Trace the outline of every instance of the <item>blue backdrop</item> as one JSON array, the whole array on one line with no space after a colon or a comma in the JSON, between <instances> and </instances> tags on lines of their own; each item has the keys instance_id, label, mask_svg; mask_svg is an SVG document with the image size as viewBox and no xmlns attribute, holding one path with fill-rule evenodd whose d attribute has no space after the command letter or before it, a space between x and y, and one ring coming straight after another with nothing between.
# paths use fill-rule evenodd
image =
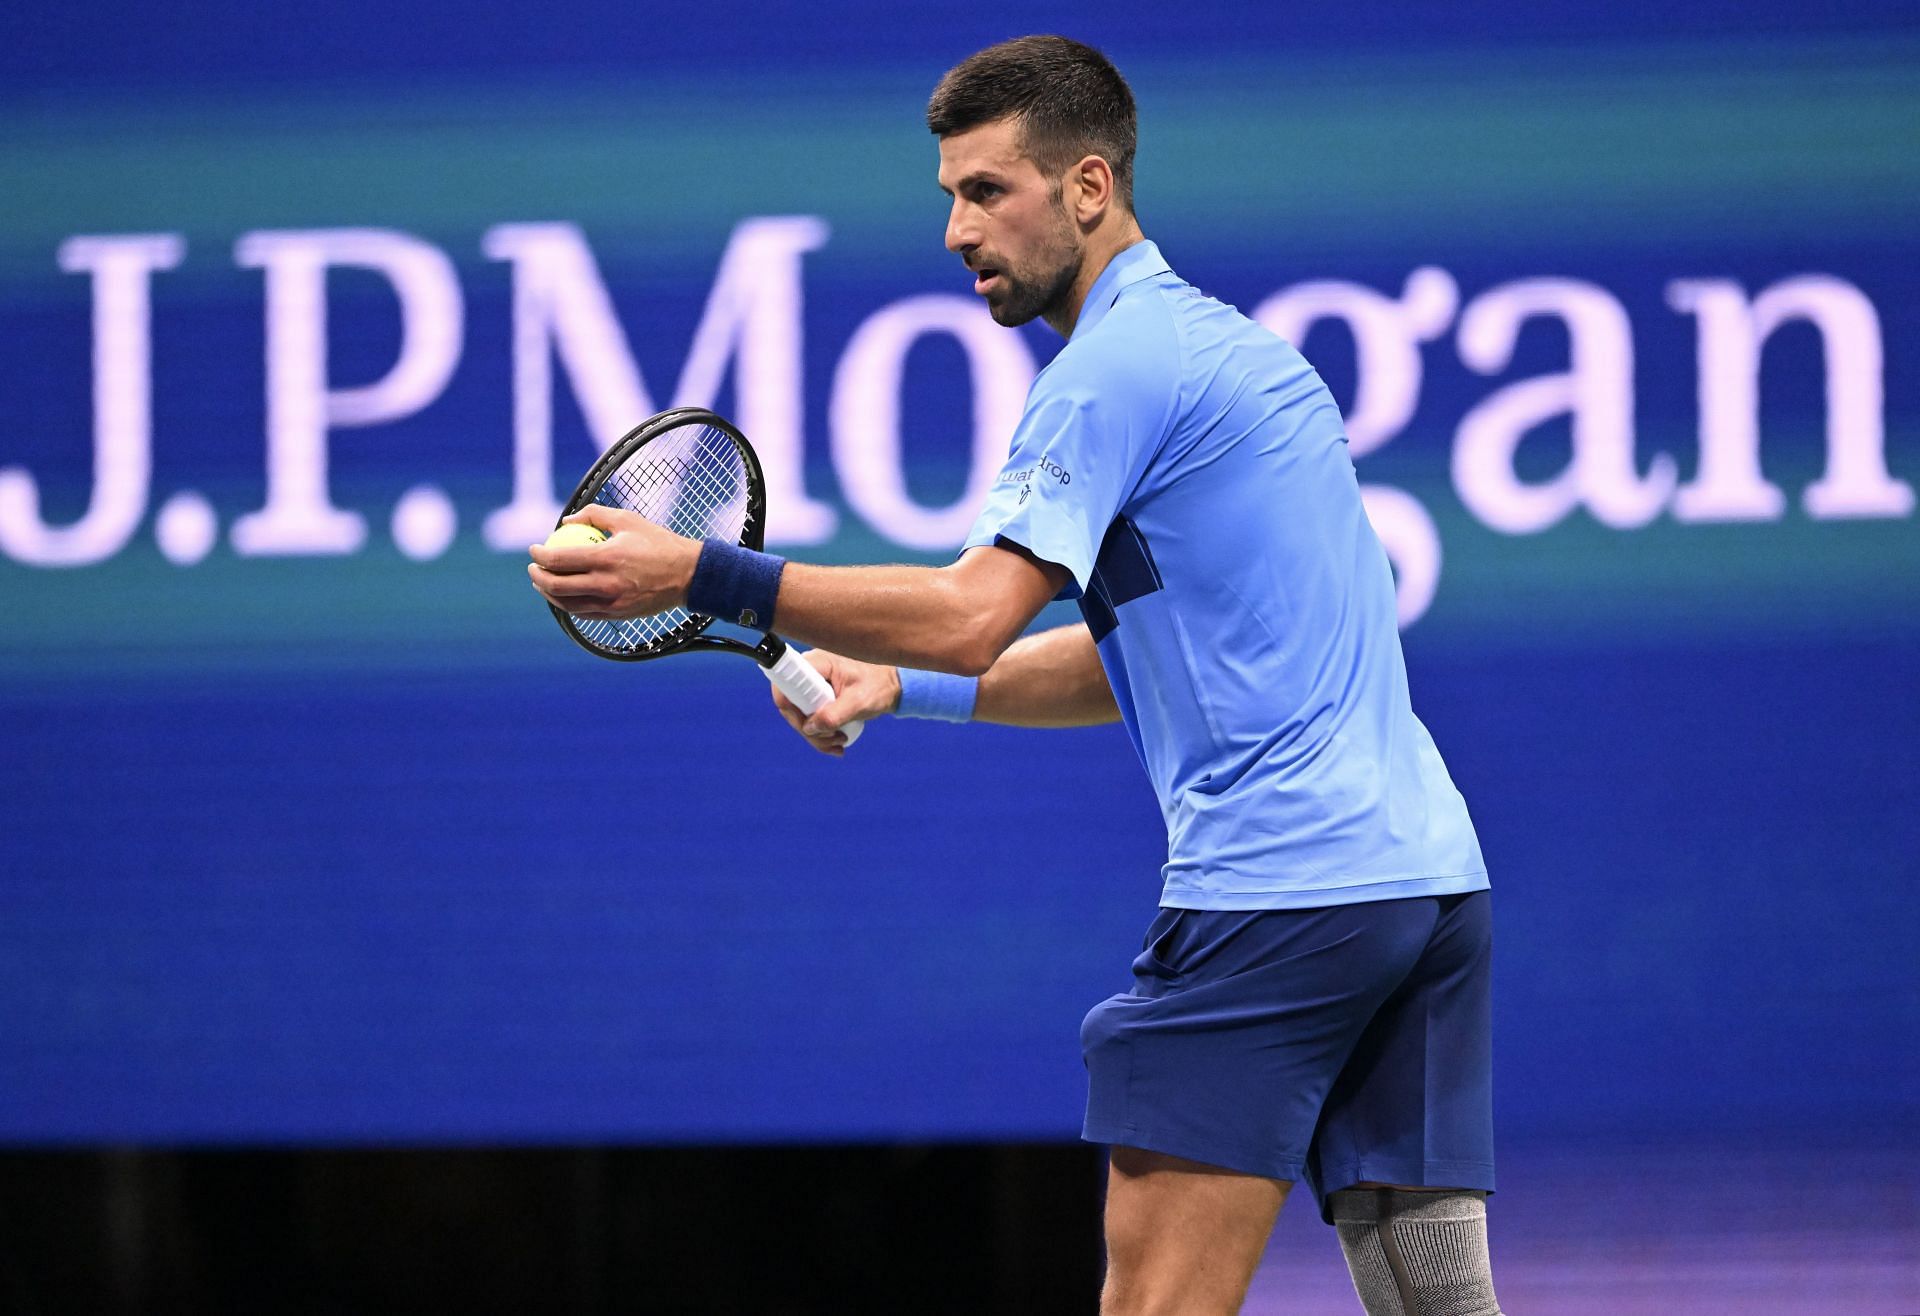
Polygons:
<instances>
[{"instance_id":1,"label":"blue backdrop","mask_svg":"<svg viewBox=\"0 0 1920 1316\"><path fill-rule=\"evenodd\" d=\"M350 3L296 19L225 4L180 13L24 5L0 18L0 1134L0 1139L274 1141L1072 1137L1081 1107L1078 1019L1125 977L1156 900L1164 837L1142 774L1118 728L1052 733L885 722L840 764L804 750L745 663L700 657L629 669L571 647L525 585L521 551L598 448L655 405L709 402L739 418L769 459L781 551L813 561L946 560L1050 337L986 326L951 255L921 105L944 67L995 38L1057 28L1104 46L1133 81L1142 111L1139 212L1177 270L1298 340L1347 408L1363 482L1398 574L1413 693L1478 821L1497 893L1497 1115L1506 1131L1668 1133L1728 1127L1920 1130L1920 808L1920 382L1920 38L1901 6L1610 5L1293 7L1249 20L1239 7L1106 5L1097 16L995 5L952 16L874 5L539 8L481 19L468 6Z\"/></svg>"}]
</instances>

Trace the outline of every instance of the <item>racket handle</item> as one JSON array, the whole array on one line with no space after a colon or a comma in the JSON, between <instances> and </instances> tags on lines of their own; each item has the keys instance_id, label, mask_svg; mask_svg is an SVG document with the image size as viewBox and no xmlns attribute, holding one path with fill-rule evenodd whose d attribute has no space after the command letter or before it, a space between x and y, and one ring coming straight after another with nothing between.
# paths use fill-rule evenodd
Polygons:
<instances>
[{"instance_id":1,"label":"racket handle","mask_svg":"<svg viewBox=\"0 0 1920 1316\"><path fill-rule=\"evenodd\" d=\"M761 669L775 686L805 714L811 714L832 701L834 693L828 680L798 651L788 646L773 665ZM852 721L841 728L849 748L858 740L864 725L864 721Z\"/></svg>"}]
</instances>

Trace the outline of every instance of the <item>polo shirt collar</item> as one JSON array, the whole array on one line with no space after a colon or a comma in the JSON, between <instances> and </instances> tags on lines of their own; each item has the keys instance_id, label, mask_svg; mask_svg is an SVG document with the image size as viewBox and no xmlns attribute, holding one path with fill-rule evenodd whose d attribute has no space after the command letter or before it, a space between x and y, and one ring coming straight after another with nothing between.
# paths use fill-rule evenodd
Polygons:
<instances>
[{"instance_id":1,"label":"polo shirt collar","mask_svg":"<svg viewBox=\"0 0 1920 1316\"><path fill-rule=\"evenodd\" d=\"M1170 267L1152 241L1143 239L1117 253L1110 261L1088 293L1071 336L1076 338L1087 331L1105 315L1125 287L1156 275L1170 272Z\"/></svg>"}]
</instances>

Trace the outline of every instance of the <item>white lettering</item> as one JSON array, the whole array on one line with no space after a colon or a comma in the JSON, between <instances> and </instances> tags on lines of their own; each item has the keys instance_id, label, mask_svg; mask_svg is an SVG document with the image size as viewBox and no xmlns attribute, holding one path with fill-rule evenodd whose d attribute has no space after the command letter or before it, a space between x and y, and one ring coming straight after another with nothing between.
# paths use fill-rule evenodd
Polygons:
<instances>
[{"instance_id":1,"label":"white lettering","mask_svg":"<svg viewBox=\"0 0 1920 1316\"><path fill-rule=\"evenodd\" d=\"M1462 362L1481 374L1492 374L1509 364L1522 322L1537 316L1554 316L1565 322L1570 338L1571 370L1509 384L1475 406L1460 422L1452 455L1453 482L1464 504L1489 527L1512 535L1545 531L1582 503L1604 524L1617 529L1644 526L1666 503L1677 481L1675 462L1666 453L1655 456L1644 479L1635 470L1633 415L1633 349L1630 324L1623 308L1606 290L1574 279L1535 279L1500 285L1470 303L1461 317L1457 341ZM1532 428L1563 413L1573 418L1573 456L1563 473L1544 484L1522 483L1513 467L1518 447Z\"/></svg>"},{"instance_id":2,"label":"white lettering","mask_svg":"<svg viewBox=\"0 0 1920 1316\"><path fill-rule=\"evenodd\" d=\"M1544 532L1579 508L1618 530L1642 527L1667 508L1683 523L1779 520L1788 499L1762 468L1762 359L1777 329L1803 321L1819 335L1824 387L1823 472L1801 494L1811 517L1910 517L1915 487L1888 470L1881 317L1862 289L1832 274L1799 274L1752 292L1728 278L1676 278L1666 285L1667 304L1697 321L1698 466L1683 485L1671 454L1636 455L1634 334L1625 308L1604 288L1568 278L1536 277L1491 287L1462 309L1459 285L1445 268L1421 266L1394 292L1343 280L1302 281L1263 300L1253 318L1296 344L1329 319L1353 336L1355 389L1343 420L1357 467L1404 432L1422 404L1425 347L1454 326L1460 361L1484 377L1508 372L1531 320L1558 322L1570 341L1565 371L1504 381L1459 417L1451 453L1451 478L1466 511L1508 535ZM444 391L463 353L464 302L454 265L438 247L397 231L353 228L249 232L235 244L236 263L264 271L267 442L265 503L231 527L240 554L348 554L366 543L367 519L331 502L329 432L419 413ZM960 542L997 475L1036 368L1023 337L1001 332L974 299L943 294L905 297L862 321L834 369L828 411L830 456L847 503L882 536L908 549L945 550ZM512 266L512 499L485 519L485 542L508 551L543 537L558 513L552 438L556 358L601 450L657 408L585 236L570 223L501 224L482 235L485 254ZM124 549L149 515L153 481L152 276L183 261L187 243L174 233L71 237L58 251L62 270L91 274L92 466L85 510L63 525L46 521L46 480L20 463L0 469L0 555L53 568L100 562ZM768 485L768 545L824 543L839 529L835 505L807 496L804 457L804 256L824 245L830 230L817 216L748 217L729 234L670 400L673 406L713 406L730 378L733 413L759 449ZM909 491L902 410L906 360L928 334L950 335L967 354L972 402L964 488L952 502L924 505ZM394 288L401 312L398 356L373 383L338 387L329 382L327 278L339 267L373 271ZM1428 508L1407 491L1363 482L1362 501L1393 567L1402 626L1430 608L1442 565L1441 544ZM390 528L399 551L426 562L452 547L460 519L453 498L436 484L419 484L396 502ZM200 561L218 544L219 519L203 494L183 488L158 507L151 524L162 557L184 566ZM1570 422L1572 454L1559 469L1536 476L1520 458L1529 434ZM1071 482L1074 474L1044 460L1014 478Z\"/></svg>"},{"instance_id":3,"label":"white lettering","mask_svg":"<svg viewBox=\"0 0 1920 1316\"><path fill-rule=\"evenodd\" d=\"M1458 308L1458 284L1444 268L1422 267L1411 272L1398 300L1356 283L1330 280L1305 282L1281 291L1260 304L1252 317L1281 337L1300 345L1315 322L1328 318L1343 320L1354 337L1356 375L1355 394L1343 418L1352 459L1380 449L1401 432L1415 413L1424 376L1420 345L1444 332ZM1441 564L1441 546L1433 521L1416 497L1384 485L1365 485L1361 490L1366 512L1395 572L1398 619L1403 629L1424 614L1436 593Z\"/></svg>"},{"instance_id":4,"label":"white lettering","mask_svg":"<svg viewBox=\"0 0 1920 1316\"><path fill-rule=\"evenodd\" d=\"M175 268L183 259L186 243L176 234L68 238L57 251L61 270L92 274L93 481L87 508L79 520L62 527L49 526L41 521L39 489L32 475L23 468L0 469L0 548L19 561L41 566L77 566L103 561L124 547L145 514L150 491L152 419L150 282L153 272Z\"/></svg>"},{"instance_id":5,"label":"white lettering","mask_svg":"<svg viewBox=\"0 0 1920 1316\"><path fill-rule=\"evenodd\" d=\"M568 224L513 224L490 229L482 240L485 254L513 265L514 476L512 501L488 516L483 537L495 549L515 549L545 537L562 508L553 491L551 356L557 355L601 451L655 410L583 233ZM793 216L750 219L733 230L670 405L712 407L730 361L735 365L738 420L760 457L767 483L768 545L822 542L833 534L837 521L832 506L807 497L804 486L801 256L825 244L829 227L816 217Z\"/></svg>"},{"instance_id":6,"label":"white lettering","mask_svg":"<svg viewBox=\"0 0 1920 1316\"><path fill-rule=\"evenodd\" d=\"M235 549L244 555L347 554L360 548L367 530L362 516L334 507L329 498L327 432L333 427L374 425L416 412L436 399L461 357L464 307L454 266L440 249L410 235L374 229L263 231L243 235L234 249L238 265L266 270L267 498L263 509L237 519L231 532ZM326 273L335 266L372 270L386 278L399 298L402 342L395 364L384 377L367 386L328 388Z\"/></svg>"},{"instance_id":7,"label":"white lettering","mask_svg":"<svg viewBox=\"0 0 1920 1316\"><path fill-rule=\"evenodd\" d=\"M1827 275L1806 275L1776 283L1749 302L1740 284L1725 280L1676 280L1667 287L1671 306L1697 316L1700 463L1695 478L1676 493L1673 514L1682 521L1772 520L1783 514L1784 496L1761 472L1759 409L1761 351L1767 337L1790 320L1811 322L1821 334L1826 385L1826 471L1804 494L1805 507L1813 517L1901 517L1912 511L1916 501L1910 484L1892 478L1885 463L1882 342L1878 317L1870 300L1855 286Z\"/></svg>"},{"instance_id":8,"label":"white lettering","mask_svg":"<svg viewBox=\"0 0 1920 1316\"><path fill-rule=\"evenodd\" d=\"M1018 424L1036 367L1022 336L999 329L982 303L955 294L929 294L902 299L876 312L857 328L836 369L830 404L831 452L847 501L875 528L902 545L923 550L953 549L962 542L1007 455L1009 439ZM913 501L906 486L900 423L900 389L906 354L916 339L931 333L951 334L964 349L970 362L973 414L970 475L964 492L946 507L928 508Z\"/></svg>"},{"instance_id":9,"label":"white lettering","mask_svg":"<svg viewBox=\"0 0 1920 1316\"><path fill-rule=\"evenodd\" d=\"M1447 270L1425 266L1410 273L1400 299L1390 298L1373 289L1343 281L1314 281L1295 285L1269 297L1256 308L1252 318L1297 347L1317 320L1339 319L1349 327L1356 345L1356 384L1354 397L1344 416L1350 454L1356 459L1385 445L1404 428L1416 409L1423 377L1420 343L1437 337L1451 321L1458 304L1457 284Z\"/></svg>"}]
</instances>

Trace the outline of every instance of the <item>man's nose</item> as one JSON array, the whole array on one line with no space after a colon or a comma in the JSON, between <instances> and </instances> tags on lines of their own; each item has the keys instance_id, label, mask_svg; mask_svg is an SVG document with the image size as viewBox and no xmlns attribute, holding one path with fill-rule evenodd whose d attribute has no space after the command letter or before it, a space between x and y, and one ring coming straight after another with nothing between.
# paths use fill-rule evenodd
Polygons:
<instances>
[{"instance_id":1,"label":"man's nose","mask_svg":"<svg viewBox=\"0 0 1920 1316\"><path fill-rule=\"evenodd\" d=\"M948 250L963 255L980 245L976 210L963 200L956 198L950 213L945 235L945 244Z\"/></svg>"}]
</instances>

